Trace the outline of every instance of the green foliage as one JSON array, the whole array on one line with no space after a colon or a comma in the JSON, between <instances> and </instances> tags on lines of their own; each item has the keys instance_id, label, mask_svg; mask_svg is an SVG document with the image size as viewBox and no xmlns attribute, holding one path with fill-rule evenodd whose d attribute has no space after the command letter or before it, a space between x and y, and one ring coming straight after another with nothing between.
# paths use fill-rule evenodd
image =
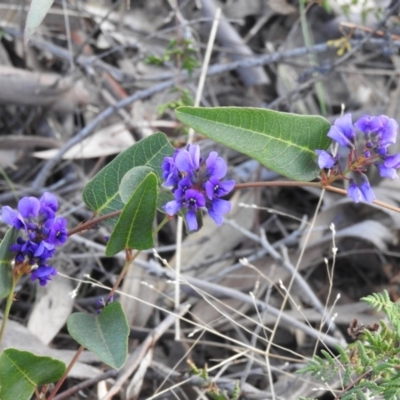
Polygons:
<instances>
[{"instance_id":1,"label":"green foliage","mask_svg":"<svg viewBox=\"0 0 400 400\"><path fill-rule=\"evenodd\" d=\"M194 104L194 100L189 91L189 90L181 88L174 88L173 90L180 93L179 94L178 99L164 104L158 107L158 112L161 116L162 115L168 110L174 110L179 107L186 106L193 106Z\"/></svg>"},{"instance_id":2,"label":"green foliage","mask_svg":"<svg viewBox=\"0 0 400 400\"><path fill-rule=\"evenodd\" d=\"M63 362L47 357L38 356L26 351L21 351L11 348L4 350L0 357L0 400L29 400L37 387L43 385L58 381L65 373L66 367Z\"/></svg>"},{"instance_id":3,"label":"green foliage","mask_svg":"<svg viewBox=\"0 0 400 400\"><path fill-rule=\"evenodd\" d=\"M127 357L128 347L129 326L121 305L119 302L112 302L103 309L100 314L96 316L80 312L70 315L67 321L67 326L69 334L81 345L94 353L105 363L114 368L121 368L125 362Z\"/></svg>"},{"instance_id":4,"label":"green foliage","mask_svg":"<svg viewBox=\"0 0 400 400\"><path fill-rule=\"evenodd\" d=\"M146 60L147 64L162 65L170 61L174 62L174 65L183 69L187 71L190 75L193 73L194 69L200 66L200 63L194 55L196 52L192 40L188 39L179 40L173 39L169 42L167 49L162 56L150 55Z\"/></svg>"},{"instance_id":5,"label":"green foliage","mask_svg":"<svg viewBox=\"0 0 400 400\"><path fill-rule=\"evenodd\" d=\"M400 360L399 356L400 350L400 306L391 301L388 293L385 290L382 294L374 293L364 298L367 303L379 311L383 310L389 320L390 324L384 322L366 327L357 323L352 324L351 329L356 337L356 341L348 345L346 349L337 346L338 356L334 357L329 353L323 350L321 352L324 357L314 356L304 368L300 369L298 373L310 373L322 381L327 382L340 372L344 389L340 394L340 398L349 400L353 399L358 400L381 396L385 399L400 399Z\"/></svg>"},{"instance_id":6,"label":"green foliage","mask_svg":"<svg viewBox=\"0 0 400 400\"><path fill-rule=\"evenodd\" d=\"M191 374L200 377L204 382L203 388L209 397L214 400L238 400L240 396L240 388L239 383L240 382L236 381L232 393L230 397L226 391L222 391L209 376L207 366L203 368L198 368L193 362L189 360L188 362Z\"/></svg>"},{"instance_id":7,"label":"green foliage","mask_svg":"<svg viewBox=\"0 0 400 400\"><path fill-rule=\"evenodd\" d=\"M105 254L110 257L123 250L129 249L144 250L153 247L153 225L157 204L158 185L157 184L157 176L150 170L142 179L138 185L134 190L130 198L124 208L113 231L107 244Z\"/></svg>"},{"instance_id":8,"label":"green foliage","mask_svg":"<svg viewBox=\"0 0 400 400\"><path fill-rule=\"evenodd\" d=\"M261 163L268 168L292 179L309 181L317 177L320 171L316 159L315 149L327 149L332 141L326 136L331 125L327 120L319 116L305 116L263 109L227 107L205 108L179 107L176 111L176 115L180 120L194 129L212 139L247 155Z\"/></svg>"},{"instance_id":9,"label":"green foliage","mask_svg":"<svg viewBox=\"0 0 400 400\"><path fill-rule=\"evenodd\" d=\"M187 39L179 40L174 39L170 41L166 50L162 56L150 55L146 60L147 64L162 65L169 62L172 62L176 68L181 69L188 72L190 79L195 69L201 65L196 57L196 51L191 40ZM188 90L180 87L175 87L173 90L179 93L176 100L163 104L158 107L158 111L160 115L164 114L167 110L174 110L179 107L184 106L193 106L195 101Z\"/></svg>"},{"instance_id":10,"label":"green foliage","mask_svg":"<svg viewBox=\"0 0 400 400\"><path fill-rule=\"evenodd\" d=\"M18 230L12 227L7 232L0 244L0 299L7 297L11 290L13 277L12 276L12 261L15 255L14 253L9 250L11 244L15 243L18 236Z\"/></svg>"},{"instance_id":11,"label":"green foliage","mask_svg":"<svg viewBox=\"0 0 400 400\"><path fill-rule=\"evenodd\" d=\"M174 149L170 144L165 134L161 133L156 133L135 144L120 154L94 177L85 187L83 191L83 199L86 205L98 215L102 215L123 209L125 205L120 196L120 185L125 174L133 168L139 166L147 166L155 173L160 183L162 178L161 167L164 157L173 155ZM113 218L106 221L110 224L115 225L117 218Z\"/></svg>"},{"instance_id":12,"label":"green foliage","mask_svg":"<svg viewBox=\"0 0 400 400\"><path fill-rule=\"evenodd\" d=\"M400 336L400 305L392 302L390 299L388 292L385 289L382 294L378 293L374 293L370 295L363 298L361 298L371 306L375 308L379 311L383 310L387 316L387 317L391 324L395 327L397 331L397 335Z\"/></svg>"}]
</instances>

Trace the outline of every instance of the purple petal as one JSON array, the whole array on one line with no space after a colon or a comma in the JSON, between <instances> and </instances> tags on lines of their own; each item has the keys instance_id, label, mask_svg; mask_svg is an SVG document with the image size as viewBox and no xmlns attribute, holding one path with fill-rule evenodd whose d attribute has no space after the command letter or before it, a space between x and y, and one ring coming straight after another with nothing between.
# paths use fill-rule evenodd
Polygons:
<instances>
[{"instance_id":1,"label":"purple petal","mask_svg":"<svg viewBox=\"0 0 400 400\"><path fill-rule=\"evenodd\" d=\"M57 275L57 271L52 267L44 265L41 265L36 269L32 271L31 275L31 279L32 281L36 279L38 279L41 286L45 286L50 279L51 281L51 276Z\"/></svg>"},{"instance_id":2,"label":"purple petal","mask_svg":"<svg viewBox=\"0 0 400 400\"><path fill-rule=\"evenodd\" d=\"M49 208L54 211L54 212L58 210L58 201L56 197L52 193L46 192L45 192L40 199L40 206L45 208Z\"/></svg>"},{"instance_id":3,"label":"purple petal","mask_svg":"<svg viewBox=\"0 0 400 400\"><path fill-rule=\"evenodd\" d=\"M211 152L208 157L206 161L207 172L208 171L210 175L210 176L214 176L218 179L222 179L226 174L227 170L227 166L225 161L223 158L219 157L217 152Z\"/></svg>"},{"instance_id":4,"label":"purple petal","mask_svg":"<svg viewBox=\"0 0 400 400\"><path fill-rule=\"evenodd\" d=\"M382 119L379 117L364 115L354 124L355 127L361 131L366 134L371 133L376 133L380 131L382 129L383 125Z\"/></svg>"},{"instance_id":5,"label":"purple petal","mask_svg":"<svg viewBox=\"0 0 400 400\"><path fill-rule=\"evenodd\" d=\"M10 207L8 206L3 206L2 209L2 218L5 223L11 226L15 225L14 224L14 221L17 217L18 213Z\"/></svg>"},{"instance_id":6,"label":"purple petal","mask_svg":"<svg viewBox=\"0 0 400 400\"><path fill-rule=\"evenodd\" d=\"M193 166L190 154L187 150L180 150L177 154L175 160L175 164L178 170L184 172L192 172L193 170Z\"/></svg>"},{"instance_id":7,"label":"purple petal","mask_svg":"<svg viewBox=\"0 0 400 400\"><path fill-rule=\"evenodd\" d=\"M48 240L48 242L58 246L66 242L68 236L68 232L66 228L67 224L67 220L65 218L59 217L54 221L54 223L50 230L49 236L47 240Z\"/></svg>"},{"instance_id":8,"label":"purple petal","mask_svg":"<svg viewBox=\"0 0 400 400\"><path fill-rule=\"evenodd\" d=\"M24 197L19 201L18 205L18 209L20 213L24 218L37 217L39 212L40 206L39 200L37 198L33 197Z\"/></svg>"},{"instance_id":9,"label":"purple petal","mask_svg":"<svg viewBox=\"0 0 400 400\"><path fill-rule=\"evenodd\" d=\"M204 188L205 188L207 197L211 200L213 199L215 194L214 191L215 184L213 183L210 180L205 183Z\"/></svg>"},{"instance_id":10,"label":"purple petal","mask_svg":"<svg viewBox=\"0 0 400 400\"><path fill-rule=\"evenodd\" d=\"M178 187L174 192L174 196L176 200L181 200L184 196L186 191L192 187L194 185L193 184L189 175L185 177L178 182Z\"/></svg>"},{"instance_id":11,"label":"purple petal","mask_svg":"<svg viewBox=\"0 0 400 400\"><path fill-rule=\"evenodd\" d=\"M392 179L397 179L398 177L397 172L396 174L396 169L388 167L382 164L381 164L379 165L378 166L379 172L381 176L382 177Z\"/></svg>"},{"instance_id":12,"label":"purple petal","mask_svg":"<svg viewBox=\"0 0 400 400\"><path fill-rule=\"evenodd\" d=\"M215 214L222 215L228 213L231 209L231 205L230 201L225 200L221 199L214 199L212 202L212 209Z\"/></svg>"},{"instance_id":13,"label":"purple petal","mask_svg":"<svg viewBox=\"0 0 400 400\"><path fill-rule=\"evenodd\" d=\"M318 156L318 164L321 169L326 168L332 168L335 164L335 160L333 156L327 152L323 150L315 150L315 152Z\"/></svg>"},{"instance_id":14,"label":"purple petal","mask_svg":"<svg viewBox=\"0 0 400 400\"><path fill-rule=\"evenodd\" d=\"M356 203L360 202L362 199L362 194L359 188L355 182L351 180L347 193L350 198Z\"/></svg>"},{"instance_id":15,"label":"purple petal","mask_svg":"<svg viewBox=\"0 0 400 400\"><path fill-rule=\"evenodd\" d=\"M400 153L397 153L397 154L386 156L383 162L383 165L388 168L392 168L396 169L400 167Z\"/></svg>"},{"instance_id":16,"label":"purple petal","mask_svg":"<svg viewBox=\"0 0 400 400\"><path fill-rule=\"evenodd\" d=\"M182 206L182 202L175 200L173 200L165 204L164 209L169 216L172 216L178 213Z\"/></svg>"},{"instance_id":17,"label":"purple petal","mask_svg":"<svg viewBox=\"0 0 400 400\"><path fill-rule=\"evenodd\" d=\"M189 210L186 215L186 219L188 227L188 229L190 232L199 230L198 229L198 224L197 219L196 212L192 210Z\"/></svg>"},{"instance_id":18,"label":"purple petal","mask_svg":"<svg viewBox=\"0 0 400 400\"><path fill-rule=\"evenodd\" d=\"M188 204L188 208L190 209L197 210L197 208L204 207L205 205L205 198L203 194L195 189L188 189L185 194L185 198Z\"/></svg>"},{"instance_id":19,"label":"purple petal","mask_svg":"<svg viewBox=\"0 0 400 400\"><path fill-rule=\"evenodd\" d=\"M327 135L329 137L333 140L337 142L340 146L345 147L353 147L353 143L348 139L348 137L335 126L331 126L331 127Z\"/></svg>"},{"instance_id":20,"label":"purple petal","mask_svg":"<svg viewBox=\"0 0 400 400\"><path fill-rule=\"evenodd\" d=\"M374 201L376 197L371 187L367 177L364 174L363 176L363 181L360 186L360 189L364 198L365 201L370 203Z\"/></svg>"},{"instance_id":21,"label":"purple petal","mask_svg":"<svg viewBox=\"0 0 400 400\"><path fill-rule=\"evenodd\" d=\"M386 122L383 129L381 134L380 145L385 147L395 143L396 141L398 129L398 124L393 118L389 118Z\"/></svg>"},{"instance_id":22,"label":"purple petal","mask_svg":"<svg viewBox=\"0 0 400 400\"><path fill-rule=\"evenodd\" d=\"M211 200L215 197L221 197L226 195L233 190L236 181L232 180L221 182L215 177L211 176L209 180L206 182L204 186L206 191L207 197Z\"/></svg>"},{"instance_id":23,"label":"purple petal","mask_svg":"<svg viewBox=\"0 0 400 400\"><path fill-rule=\"evenodd\" d=\"M200 147L197 145L188 145L188 151L190 155L192 162L193 168L196 172L199 168L200 164Z\"/></svg>"},{"instance_id":24,"label":"purple petal","mask_svg":"<svg viewBox=\"0 0 400 400\"><path fill-rule=\"evenodd\" d=\"M33 255L35 256L33 257L38 257L42 260L44 260L52 257L55 251L55 249L54 245L43 240L39 243L39 244Z\"/></svg>"},{"instance_id":25,"label":"purple petal","mask_svg":"<svg viewBox=\"0 0 400 400\"><path fill-rule=\"evenodd\" d=\"M220 226L224 222L224 218L219 214L217 214L211 209L209 209L208 214L209 212L209 216L213 219L216 224L216 225Z\"/></svg>"},{"instance_id":26,"label":"purple petal","mask_svg":"<svg viewBox=\"0 0 400 400\"><path fill-rule=\"evenodd\" d=\"M328 137L329 137L338 142L340 146L347 147L355 147L353 146L355 139L355 132L353 127L351 114L348 113L341 117L337 119L332 127L328 133Z\"/></svg>"}]
</instances>

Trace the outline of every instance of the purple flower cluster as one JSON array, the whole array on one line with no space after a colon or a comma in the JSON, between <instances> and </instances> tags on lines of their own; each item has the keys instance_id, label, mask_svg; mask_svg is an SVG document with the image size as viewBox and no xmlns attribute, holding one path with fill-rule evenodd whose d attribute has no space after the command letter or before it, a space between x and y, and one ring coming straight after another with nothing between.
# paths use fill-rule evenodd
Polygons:
<instances>
[{"instance_id":1,"label":"purple flower cluster","mask_svg":"<svg viewBox=\"0 0 400 400\"><path fill-rule=\"evenodd\" d=\"M227 166L224 160L213 150L205 161L200 156L200 149L198 145L189 145L184 149L177 149L172 157L166 157L162 165L163 179L165 180L164 185L172 188L174 199L166 204L164 208L168 215L173 216L183 209L186 213L186 219L189 231L194 231L198 230L198 224L197 220L198 212L202 209L207 209L210 216L219 226L223 223L223 215L229 212L231 208L230 202L220 198L231 192L235 184L235 180L221 181L225 176L227 171Z\"/></svg>"},{"instance_id":2,"label":"purple flower cluster","mask_svg":"<svg viewBox=\"0 0 400 400\"><path fill-rule=\"evenodd\" d=\"M348 163L346 171L343 173L340 169L338 157L333 157L331 153L323 150L315 150L318 157L318 164L321 169L329 169L333 180L338 176L343 176L349 172L354 172L360 174L360 185L354 179L350 179L348 194L356 203L360 201L372 202L375 197L367 177L363 172L365 168L371 165L375 165L382 177L393 179L398 178L396 169L400 168L400 153L392 155L388 155L388 147L396 142L398 129L398 125L395 120L384 115L378 116L373 116L363 115L353 126L351 114L347 114L337 119L328 132L328 136L335 141L341 146L349 149ZM360 155L357 152L356 131L361 131L364 141L362 151Z\"/></svg>"},{"instance_id":3,"label":"purple flower cluster","mask_svg":"<svg viewBox=\"0 0 400 400\"><path fill-rule=\"evenodd\" d=\"M57 273L54 268L46 264L47 260L52 257L55 251L55 247L62 245L66 241L68 233L66 228L67 222L65 218L55 216L58 208L58 202L56 197L52 193L45 192L40 199L33 197L25 197L20 200L18 204L18 211L13 210L10 206L2 206L2 218L4 222L18 230L24 231L23 237L18 237L17 242L10 247L10 250L16 253L15 260L15 269L24 266L28 266L27 271L31 272L31 280L38 279L41 286L46 285L47 281Z\"/></svg>"}]
</instances>

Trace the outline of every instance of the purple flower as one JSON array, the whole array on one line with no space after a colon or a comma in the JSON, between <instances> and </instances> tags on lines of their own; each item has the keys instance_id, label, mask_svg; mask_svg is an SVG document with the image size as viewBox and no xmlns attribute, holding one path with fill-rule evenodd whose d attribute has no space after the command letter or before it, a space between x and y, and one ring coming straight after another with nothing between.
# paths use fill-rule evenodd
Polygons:
<instances>
[{"instance_id":1,"label":"purple flower","mask_svg":"<svg viewBox=\"0 0 400 400\"><path fill-rule=\"evenodd\" d=\"M169 216L172 216L178 213L182 207L183 205L182 201L174 200L172 200L164 205L164 209Z\"/></svg>"},{"instance_id":2,"label":"purple flower","mask_svg":"<svg viewBox=\"0 0 400 400\"><path fill-rule=\"evenodd\" d=\"M180 178L179 176L179 172L176 167L174 158L179 150L176 150L174 157L165 157L162 165L163 179L165 180L164 185L165 186L173 186L178 183Z\"/></svg>"},{"instance_id":3,"label":"purple flower","mask_svg":"<svg viewBox=\"0 0 400 400\"><path fill-rule=\"evenodd\" d=\"M208 210L210 217L214 220L217 225L221 225L223 222L223 218L222 216L230 211L231 207L231 203L229 201L221 199L213 199L212 202L211 208Z\"/></svg>"},{"instance_id":4,"label":"purple flower","mask_svg":"<svg viewBox=\"0 0 400 400\"><path fill-rule=\"evenodd\" d=\"M48 192L45 192L40 199L40 213L42 217L43 220L53 219L58 208L58 201L56 197L52 194Z\"/></svg>"},{"instance_id":5,"label":"purple flower","mask_svg":"<svg viewBox=\"0 0 400 400\"><path fill-rule=\"evenodd\" d=\"M185 194L185 207L188 208L188 212L186 214L186 220L188 225L189 231L195 231L198 229L197 216L197 210L202 207L204 207L206 203L204 195L200 192L194 189L188 189Z\"/></svg>"},{"instance_id":6,"label":"purple flower","mask_svg":"<svg viewBox=\"0 0 400 400\"><path fill-rule=\"evenodd\" d=\"M54 245L43 240L38 244L38 246L34 253L34 257L39 259L39 263L42 263L49 258L51 258L54 254L55 250L55 246Z\"/></svg>"},{"instance_id":7,"label":"purple flower","mask_svg":"<svg viewBox=\"0 0 400 400\"><path fill-rule=\"evenodd\" d=\"M389 117L382 115L384 116L380 116L382 123L382 127L380 131L380 141L379 139L380 146L385 147L390 146L388 145L393 144L396 142L398 127L398 123L392 118L387 118Z\"/></svg>"},{"instance_id":8,"label":"purple flower","mask_svg":"<svg viewBox=\"0 0 400 400\"><path fill-rule=\"evenodd\" d=\"M20 200L18 204L18 212L7 206L2 207L2 216L4 221L15 228L20 230L23 228L23 236L18 237L15 243L10 245L10 251L15 252L15 262L33 265L39 265L38 269L32 270L32 280L39 279L41 286L45 285L52 275L56 274L55 269L46 265L45 261L52 257L55 251L55 246L62 245L66 241L68 234L66 226L67 222L65 218L55 217L55 213L58 208L58 202L56 196L46 191L39 200L34 197L25 197Z\"/></svg>"},{"instance_id":9,"label":"purple flower","mask_svg":"<svg viewBox=\"0 0 400 400\"><path fill-rule=\"evenodd\" d=\"M223 219L221 215L229 211L230 205L229 201L223 200L219 203L219 197L224 196L233 190L235 183L233 180L227 181L221 181L227 171L227 166L224 160L218 156L217 152L211 152L205 161L200 156L200 148L196 145L189 145L186 149L176 150L173 157L166 157L162 165L163 178L167 181L163 184L172 186L172 192L174 195L174 200L170 201L163 206L166 213L171 216L184 209L187 226L189 231L196 231L198 228L198 220L199 212L205 208L210 210L210 215L218 224L222 223Z\"/></svg>"},{"instance_id":10,"label":"purple flower","mask_svg":"<svg viewBox=\"0 0 400 400\"><path fill-rule=\"evenodd\" d=\"M370 203L374 201L376 198L375 194L373 192L367 177L363 173L362 178L362 182L360 186L360 189L362 193L364 200L365 201Z\"/></svg>"},{"instance_id":11,"label":"purple flower","mask_svg":"<svg viewBox=\"0 0 400 400\"><path fill-rule=\"evenodd\" d=\"M333 167L335 165L336 161L334 157L329 153L323 150L318 150L318 149L314 151L318 156L318 164L321 169L327 168L329 169Z\"/></svg>"},{"instance_id":12,"label":"purple flower","mask_svg":"<svg viewBox=\"0 0 400 400\"><path fill-rule=\"evenodd\" d=\"M386 167L384 164L379 164L377 165L379 172L379 173L383 178L396 179L398 178L398 176L395 168Z\"/></svg>"},{"instance_id":13,"label":"purple flower","mask_svg":"<svg viewBox=\"0 0 400 400\"><path fill-rule=\"evenodd\" d=\"M67 220L66 219L61 217L57 217L51 227L48 238L48 242L57 245L61 245L66 242L68 236L68 232L66 228L67 224Z\"/></svg>"},{"instance_id":14,"label":"purple flower","mask_svg":"<svg viewBox=\"0 0 400 400\"><path fill-rule=\"evenodd\" d=\"M353 199L354 202L357 203L361 201L369 202L370 203L374 201L376 197L375 196L373 192L367 177L363 174L362 175L362 182L360 186L357 186L357 185L353 179L350 179L350 184L348 190L348 196Z\"/></svg>"},{"instance_id":15,"label":"purple flower","mask_svg":"<svg viewBox=\"0 0 400 400\"><path fill-rule=\"evenodd\" d=\"M26 224L21 214L12 209L11 207L7 206L3 206L2 209L2 218L4 222L18 230L22 229L22 228L26 229Z\"/></svg>"},{"instance_id":16,"label":"purple flower","mask_svg":"<svg viewBox=\"0 0 400 400\"><path fill-rule=\"evenodd\" d=\"M356 203L360 202L363 198L361 191L354 180L353 181L351 178L349 187L347 191L348 196Z\"/></svg>"},{"instance_id":17,"label":"purple flower","mask_svg":"<svg viewBox=\"0 0 400 400\"><path fill-rule=\"evenodd\" d=\"M392 168L396 169L400 167L400 153L397 153L397 154L386 156L383 161L383 165L388 168Z\"/></svg>"},{"instance_id":18,"label":"purple flower","mask_svg":"<svg viewBox=\"0 0 400 400\"><path fill-rule=\"evenodd\" d=\"M20 213L24 218L28 218L37 217L39 212L40 207L40 203L38 199L34 197L24 197L19 201L18 206L18 210Z\"/></svg>"},{"instance_id":19,"label":"purple flower","mask_svg":"<svg viewBox=\"0 0 400 400\"><path fill-rule=\"evenodd\" d=\"M382 121L380 117L365 115L364 115L353 125L362 132L366 134L379 132L382 128L383 126Z\"/></svg>"},{"instance_id":20,"label":"purple flower","mask_svg":"<svg viewBox=\"0 0 400 400\"><path fill-rule=\"evenodd\" d=\"M215 176L211 176L209 180L204 184L206 191L207 197L211 200L215 197L221 197L226 195L232 191L235 185L235 181L233 180L226 181L222 182L218 180Z\"/></svg>"},{"instance_id":21,"label":"purple flower","mask_svg":"<svg viewBox=\"0 0 400 400\"><path fill-rule=\"evenodd\" d=\"M198 145L188 145L186 150L182 150L177 153L175 157L175 164L178 170L184 172L188 173L192 173L196 172L199 168L200 162L200 149Z\"/></svg>"},{"instance_id":22,"label":"purple flower","mask_svg":"<svg viewBox=\"0 0 400 400\"><path fill-rule=\"evenodd\" d=\"M332 139L336 141L340 146L345 147L354 148L355 138L354 126L353 128L351 114L345 114L344 116L337 119L334 124L330 129L327 135Z\"/></svg>"},{"instance_id":23,"label":"purple flower","mask_svg":"<svg viewBox=\"0 0 400 400\"><path fill-rule=\"evenodd\" d=\"M50 279L51 281L51 277L57 274L57 272L53 267L45 265L40 265L40 266L32 271L31 276L31 280L33 281L37 279L38 279L41 286L45 286Z\"/></svg>"},{"instance_id":24,"label":"purple flower","mask_svg":"<svg viewBox=\"0 0 400 400\"><path fill-rule=\"evenodd\" d=\"M178 186L176 190L174 191L174 195L175 199L179 200L183 198L185 194L185 192L193 186L193 184L190 175L188 175L182 179L178 182Z\"/></svg>"},{"instance_id":25,"label":"purple flower","mask_svg":"<svg viewBox=\"0 0 400 400\"><path fill-rule=\"evenodd\" d=\"M207 172L208 172L210 177L214 177L218 179L222 179L226 174L227 170L227 166L225 160L220 157L219 157L217 152L213 151L209 155L206 161Z\"/></svg>"}]
</instances>

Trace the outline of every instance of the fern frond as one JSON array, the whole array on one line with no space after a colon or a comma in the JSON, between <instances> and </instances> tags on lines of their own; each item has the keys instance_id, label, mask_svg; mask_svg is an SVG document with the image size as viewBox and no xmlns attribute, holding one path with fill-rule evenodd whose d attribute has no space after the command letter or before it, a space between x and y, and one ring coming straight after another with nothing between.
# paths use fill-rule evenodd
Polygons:
<instances>
[{"instance_id":1,"label":"fern frond","mask_svg":"<svg viewBox=\"0 0 400 400\"><path fill-rule=\"evenodd\" d=\"M372 294L362 298L360 299L366 302L371 306L377 309L377 311L388 308L388 307L391 308L393 304L391 301L388 293L387 290L384 290L383 293L372 293Z\"/></svg>"}]
</instances>

